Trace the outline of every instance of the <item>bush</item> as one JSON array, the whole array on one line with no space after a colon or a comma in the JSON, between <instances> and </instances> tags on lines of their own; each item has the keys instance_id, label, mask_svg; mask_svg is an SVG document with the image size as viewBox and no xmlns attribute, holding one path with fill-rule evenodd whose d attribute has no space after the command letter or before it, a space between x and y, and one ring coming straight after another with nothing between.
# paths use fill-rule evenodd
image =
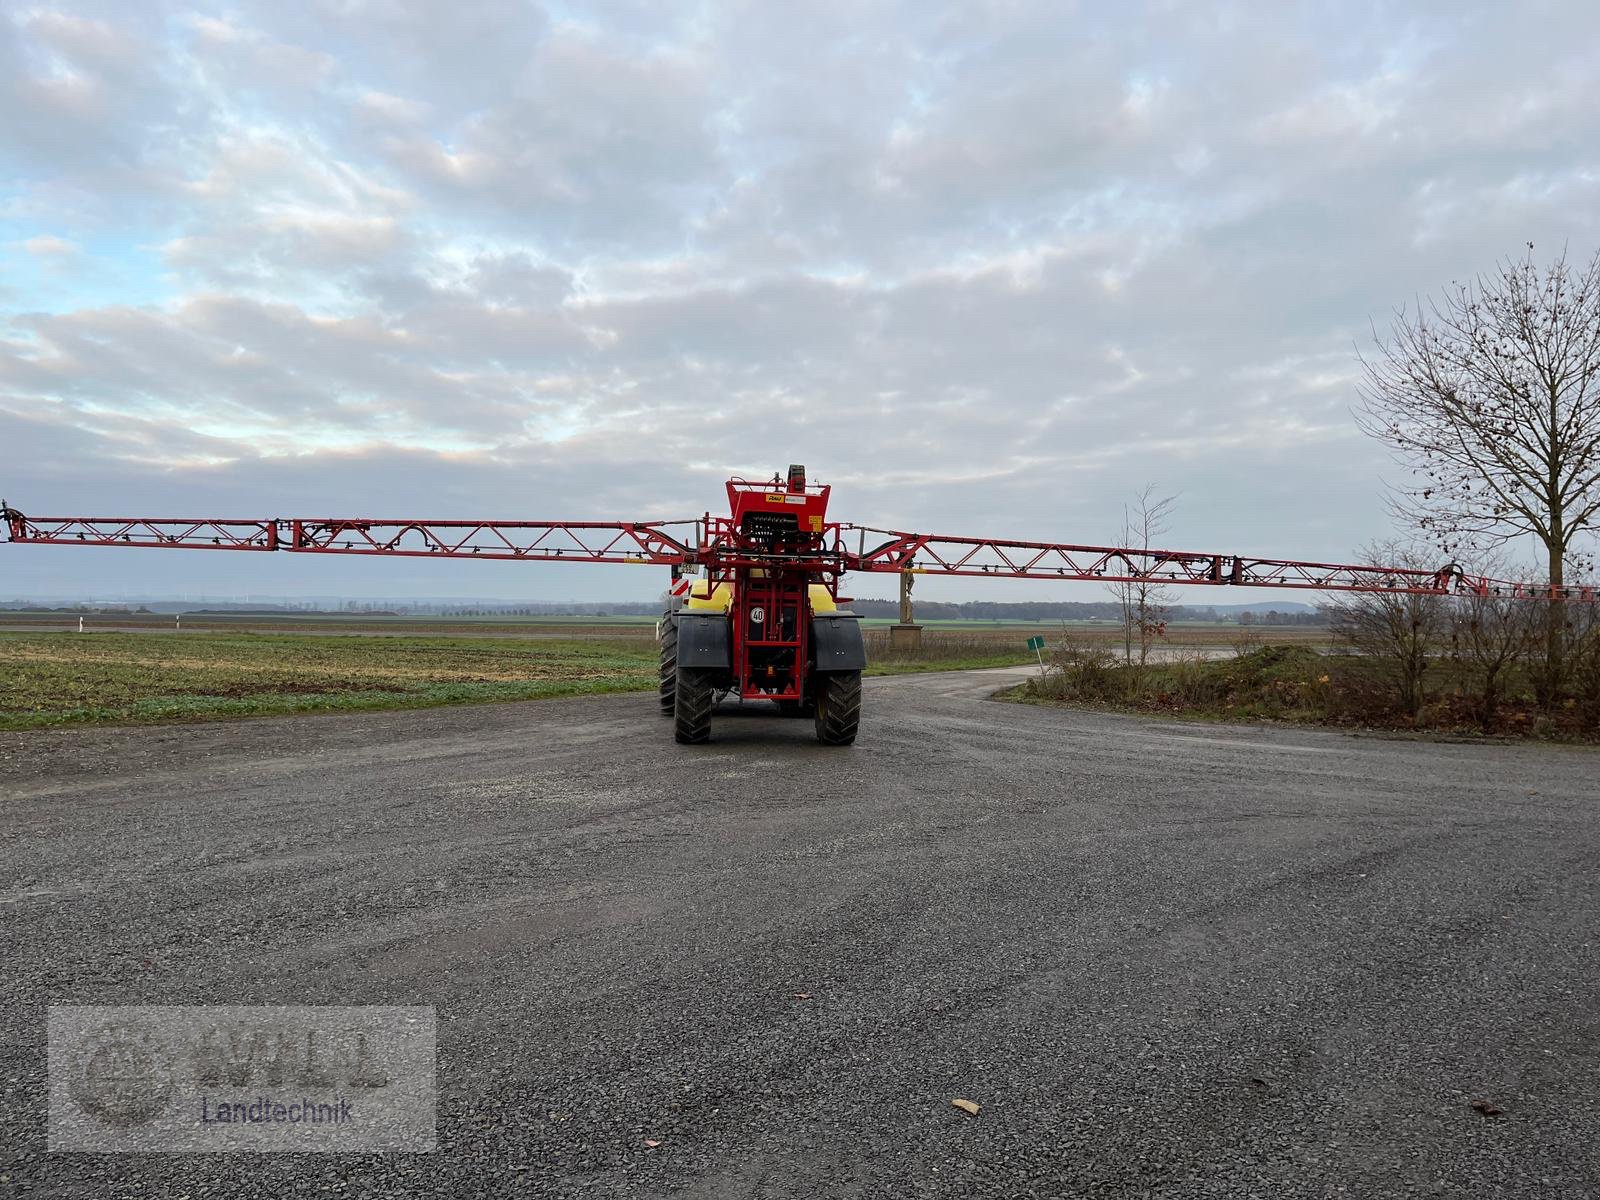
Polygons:
<instances>
[{"instance_id":1,"label":"bush","mask_svg":"<svg viewBox=\"0 0 1600 1200\"><path fill-rule=\"evenodd\" d=\"M1583 623L1576 628L1569 660L1570 670L1571 702L1574 714L1584 729L1591 732L1600 731L1600 621L1592 614L1586 614Z\"/></svg>"},{"instance_id":2,"label":"bush","mask_svg":"<svg viewBox=\"0 0 1600 1200\"><path fill-rule=\"evenodd\" d=\"M1539 658L1519 655L1489 674L1498 656L1465 644L1485 631L1457 625L1457 643L1443 645L1427 662L1428 691L1420 697L1400 686L1400 671L1380 653L1322 653L1307 646L1281 645L1249 650L1239 647L1232 657L1183 659L1140 667L1126 664L1108 648L1070 639L1056 651L1043 678L1028 684L1022 696L1047 702L1105 705L1128 711L1165 713L1203 719L1272 720L1544 738L1600 738L1600 611L1596 611L1592 630L1575 631L1568 662L1567 693L1557 709L1542 709L1534 690ZM1464 606L1451 621L1472 620L1470 606Z\"/></svg>"},{"instance_id":3,"label":"bush","mask_svg":"<svg viewBox=\"0 0 1600 1200\"><path fill-rule=\"evenodd\" d=\"M1142 667L1126 664L1105 647L1071 640L1056 651L1043 678L1029 685L1028 694L1051 701L1112 704L1155 711L1215 710L1240 715L1278 716L1320 714L1327 708L1328 680L1325 657L1306 647L1274 646L1239 654L1234 659L1208 660L1200 655Z\"/></svg>"},{"instance_id":4,"label":"bush","mask_svg":"<svg viewBox=\"0 0 1600 1200\"><path fill-rule=\"evenodd\" d=\"M1073 701L1102 701L1118 699L1125 695L1127 668L1118 665L1118 658L1104 645L1067 635L1053 653L1043 677L1032 684L1039 693L1049 699Z\"/></svg>"}]
</instances>

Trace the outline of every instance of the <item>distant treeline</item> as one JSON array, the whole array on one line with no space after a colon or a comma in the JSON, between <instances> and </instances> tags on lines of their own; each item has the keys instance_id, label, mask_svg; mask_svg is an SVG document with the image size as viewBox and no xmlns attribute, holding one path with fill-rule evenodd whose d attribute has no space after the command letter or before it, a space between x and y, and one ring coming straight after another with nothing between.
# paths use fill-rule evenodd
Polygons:
<instances>
[{"instance_id":1,"label":"distant treeline","mask_svg":"<svg viewBox=\"0 0 1600 1200\"><path fill-rule=\"evenodd\" d=\"M538 603L526 605L483 605L460 607L442 606L432 611L442 616L647 616L658 617L663 609L663 602L645 602Z\"/></svg>"},{"instance_id":2,"label":"distant treeline","mask_svg":"<svg viewBox=\"0 0 1600 1200\"><path fill-rule=\"evenodd\" d=\"M401 614L391 610L360 608L336 610L312 609L290 609L279 607L259 607L255 608L236 608L182 609L182 615L239 617L258 616L287 616L302 617L335 616L347 617L351 616L394 617Z\"/></svg>"},{"instance_id":3,"label":"distant treeline","mask_svg":"<svg viewBox=\"0 0 1600 1200\"><path fill-rule=\"evenodd\" d=\"M48 606L22 601L12 603L0 604L0 611L31 613L57 613L73 615L124 615L149 614L153 611L141 605L136 609L125 606L98 606L82 605Z\"/></svg>"},{"instance_id":4,"label":"distant treeline","mask_svg":"<svg viewBox=\"0 0 1600 1200\"><path fill-rule=\"evenodd\" d=\"M24 611L72 614L187 614L197 616L360 616L511 617L566 616L571 617L658 616L662 602L530 602L525 604L488 602L452 604L430 603L391 603L390 607L376 608L355 600L332 606L250 605L219 603L198 610L180 602L152 601L148 606L82 605L48 607L24 601L0 602L0 611ZM1122 613L1117 602L975 602L957 603L917 600L914 607L918 620L964 620L990 622L1099 621L1121 625ZM1321 611L1304 608L1294 611L1246 609L1238 605L1220 608L1208 606L1174 606L1163 613L1166 620L1290 626L1319 626L1327 623ZM867 617L897 619L899 612L898 602L863 598L851 601L850 609Z\"/></svg>"},{"instance_id":5,"label":"distant treeline","mask_svg":"<svg viewBox=\"0 0 1600 1200\"><path fill-rule=\"evenodd\" d=\"M955 603L918 600L914 604L916 618L924 620L1023 621L1100 621L1121 624L1123 608L1116 602L977 602ZM1273 625L1317 626L1326 623L1323 614L1313 610L1287 612L1272 609L1220 611L1210 606L1174 606L1163 613L1167 620ZM898 618L899 604L888 600L856 599L850 605L852 610L872 618Z\"/></svg>"}]
</instances>

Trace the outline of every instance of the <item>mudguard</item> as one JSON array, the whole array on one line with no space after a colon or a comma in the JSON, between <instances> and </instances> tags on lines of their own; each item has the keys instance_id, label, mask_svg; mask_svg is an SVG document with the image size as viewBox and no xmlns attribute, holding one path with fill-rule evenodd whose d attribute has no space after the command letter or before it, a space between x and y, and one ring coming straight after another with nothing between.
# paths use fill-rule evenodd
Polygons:
<instances>
[{"instance_id":1,"label":"mudguard","mask_svg":"<svg viewBox=\"0 0 1600 1200\"><path fill-rule=\"evenodd\" d=\"M813 615L811 627L816 669L820 672L863 670L866 665L865 645L858 615L845 611Z\"/></svg>"},{"instance_id":2,"label":"mudguard","mask_svg":"<svg viewBox=\"0 0 1600 1200\"><path fill-rule=\"evenodd\" d=\"M732 666L730 629L727 616L720 612L681 609L669 618L676 622L678 633L677 653L679 668L689 670L728 669Z\"/></svg>"}]
</instances>

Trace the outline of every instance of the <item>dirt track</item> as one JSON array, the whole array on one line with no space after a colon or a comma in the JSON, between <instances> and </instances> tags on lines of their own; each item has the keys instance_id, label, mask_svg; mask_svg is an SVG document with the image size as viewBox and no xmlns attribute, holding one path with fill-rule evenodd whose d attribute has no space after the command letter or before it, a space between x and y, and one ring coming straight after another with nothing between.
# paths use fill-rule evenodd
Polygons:
<instances>
[{"instance_id":1,"label":"dirt track","mask_svg":"<svg viewBox=\"0 0 1600 1200\"><path fill-rule=\"evenodd\" d=\"M865 728L854 750L818 748L806 723L737 709L718 717L711 747L677 748L648 695L231 724L0 734L0 905L6 941L0 1186L39 1196L290 1196L343 1185L343 1195L840 1196L927 1195L1417 1195L1590 1196L1600 1189L1600 877L1595 753L1354 738L1320 731L1201 727L984 702L1004 673L871 679ZM42 1131L43 1009L49 1002L434 1004L440 1020L440 1152L387 1158L46 1156ZM983 1104L975 1120L949 1107L957 1095ZM1488 1118L1469 1105L1481 1097L1506 1110Z\"/></svg>"}]
</instances>

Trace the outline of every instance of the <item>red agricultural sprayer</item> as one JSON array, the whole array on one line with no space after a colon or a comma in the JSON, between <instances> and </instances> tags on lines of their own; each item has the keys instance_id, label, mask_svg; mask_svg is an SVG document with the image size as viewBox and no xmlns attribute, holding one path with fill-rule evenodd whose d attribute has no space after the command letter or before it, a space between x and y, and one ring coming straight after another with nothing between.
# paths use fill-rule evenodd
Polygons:
<instances>
[{"instance_id":1,"label":"red agricultural sprayer","mask_svg":"<svg viewBox=\"0 0 1600 1200\"><path fill-rule=\"evenodd\" d=\"M671 567L673 582L658 630L661 658L661 708L673 716L678 742L707 742L715 703L720 694L775 702L786 712L813 717L819 742L847 746L858 734L865 647L857 616L840 606L839 581L848 571L900 574L904 611L914 575L1282 588L1324 591L1505 595L1525 598L1595 600L1595 589L1550 587L1469 576L1452 564L1436 571L1256 558L1233 555L909 533L829 521L830 487L808 483L803 466L766 481L728 480L728 514L680 521L565 521L31 517L0 502L0 515L11 543L649 565Z\"/></svg>"}]
</instances>

